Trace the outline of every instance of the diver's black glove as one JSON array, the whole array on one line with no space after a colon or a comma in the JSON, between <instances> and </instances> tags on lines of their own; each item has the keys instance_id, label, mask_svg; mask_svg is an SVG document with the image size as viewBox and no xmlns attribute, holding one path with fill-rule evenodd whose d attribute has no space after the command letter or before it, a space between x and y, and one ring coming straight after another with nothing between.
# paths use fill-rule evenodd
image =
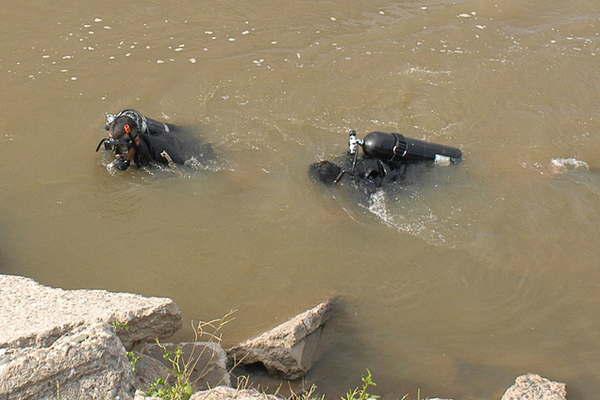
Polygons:
<instances>
[{"instance_id":1,"label":"diver's black glove","mask_svg":"<svg viewBox=\"0 0 600 400\"><path fill-rule=\"evenodd\" d=\"M118 170L123 171L127 170L130 165L130 164L129 160L124 159L120 158L116 158L114 162L114 165Z\"/></svg>"}]
</instances>

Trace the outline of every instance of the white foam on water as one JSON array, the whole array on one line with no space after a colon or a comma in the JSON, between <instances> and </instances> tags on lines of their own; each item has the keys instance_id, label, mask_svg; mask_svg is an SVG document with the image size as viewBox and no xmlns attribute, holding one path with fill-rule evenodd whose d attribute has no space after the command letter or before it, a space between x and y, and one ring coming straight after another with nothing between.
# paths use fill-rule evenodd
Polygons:
<instances>
[{"instance_id":1,"label":"white foam on water","mask_svg":"<svg viewBox=\"0 0 600 400\"><path fill-rule=\"evenodd\" d=\"M399 228L395 222L393 217L386 206L385 194L381 189L370 196L367 209L376 216L383 222L387 225L393 227L397 229Z\"/></svg>"},{"instance_id":2,"label":"white foam on water","mask_svg":"<svg viewBox=\"0 0 600 400\"><path fill-rule=\"evenodd\" d=\"M550 161L550 168L553 173L563 173L568 171L577 170L589 170L589 166L587 162L580 160L575 159L577 158L555 158Z\"/></svg>"},{"instance_id":3,"label":"white foam on water","mask_svg":"<svg viewBox=\"0 0 600 400\"><path fill-rule=\"evenodd\" d=\"M368 203L367 210L388 226L400 232L403 232L420 238L431 244L438 245L448 245L448 240L445 234L439 231L438 227L440 222L439 218L428 208L419 212L413 214L410 218L406 218L391 211L386 204L386 197L384 191L380 190L371 195Z\"/></svg>"}]
</instances>

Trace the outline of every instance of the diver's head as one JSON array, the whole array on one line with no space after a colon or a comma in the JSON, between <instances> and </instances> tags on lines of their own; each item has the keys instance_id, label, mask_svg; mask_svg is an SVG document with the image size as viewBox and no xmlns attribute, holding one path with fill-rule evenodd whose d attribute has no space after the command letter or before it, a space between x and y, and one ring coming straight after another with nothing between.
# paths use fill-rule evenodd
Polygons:
<instances>
[{"instance_id":1,"label":"diver's head","mask_svg":"<svg viewBox=\"0 0 600 400\"><path fill-rule=\"evenodd\" d=\"M123 115L118 117L113 121L109 127L109 137L118 140L126 136L129 136L129 138L133 139L137 136L138 132L138 128L136 122L132 118Z\"/></svg>"},{"instance_id":2,"label":"diver's head","mask_svg":"<svg viewBox=\"0 0 600 400\"><path fill-rule=\"evenodd\" d=\"M309 169L309 173L312 178L318 181L327 185L333 185L339 177L342 171L340 167L333 163L329 161L321 161L311 164Z\"/></svg>"},{"instance_id":3,"label":"diver's head","mask_svg":"<svg viewBox=\"0 0 600 400\"><path fill-rule=\"evenodd\" d=\"M106 127L109 137L102 140L97 146L96 150L97 152L103 142L106 150L112 150L115 155L115 162L117 162L117 168L121 170L127 169L131 154L130 150L134 149L140 142L139 132L137 123L129 116L121 115L108 124ZM122 168L119 167L120 164Z\"/></svg>"}]
</instances>

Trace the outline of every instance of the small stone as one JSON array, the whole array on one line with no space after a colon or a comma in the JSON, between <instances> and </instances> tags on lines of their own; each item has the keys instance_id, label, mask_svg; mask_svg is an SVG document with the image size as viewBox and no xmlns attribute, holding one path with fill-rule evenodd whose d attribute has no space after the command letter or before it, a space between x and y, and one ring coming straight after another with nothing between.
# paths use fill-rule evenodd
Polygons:
<instances>
[{"instance_id":1,"label":"small stone","mask_svg":"<svg viewBox=\"0 0 600 400\"><path fill-rule=\"evenodd\" d=\"M535 374L528 374L517 377L514 385L509 388L504 394L500 400L567 400L567 395L566 386L564 383L554 382Z\"/></svg>"},{"instance_id":2,"label":"small stone","mask_svg":"<svg viewBox=\"0 0 600 400\"><path fill-rule=\"evenodd\" d=\"M254 389L240 389L224 387L221 386L208 390L195 393L189 400L282 400L281 397L260 392Z\"/></svg>"}]
</instances>

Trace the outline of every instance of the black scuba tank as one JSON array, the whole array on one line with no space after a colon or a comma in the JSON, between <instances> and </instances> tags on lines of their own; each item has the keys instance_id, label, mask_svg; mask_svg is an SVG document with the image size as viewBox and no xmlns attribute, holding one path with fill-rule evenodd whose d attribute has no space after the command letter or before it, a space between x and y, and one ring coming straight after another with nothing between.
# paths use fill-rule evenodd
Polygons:
<instances>
[{"instance_id":1,"label":"black scuba tank","mask_svg":"<svg viewBox=\"0 0 600 400\"><path fill-rule=\"evenodd\" d=\"M171 130L167 124L165 123L160 122L150 118L146 117L146 122L148 133L151 135L162 135L166 133L169 133Z\"/></svg>"},{"instance_id":2,"label":"black scuba tank","mask_svg":"<svg viewBox=\"0 0 600 400\"><path fill-rule=\"evenodd\" d=\"M409 162L426 161L441 161L449 159L450 162L455 163L459 162L462 157L462 153L459 149L452 147L423 141L406 137L397 133L376 132L369 133L365 136L363 146L363 151L366 156L383 160L384 161L405 161Z\"/></svg>"}]
</instances>

